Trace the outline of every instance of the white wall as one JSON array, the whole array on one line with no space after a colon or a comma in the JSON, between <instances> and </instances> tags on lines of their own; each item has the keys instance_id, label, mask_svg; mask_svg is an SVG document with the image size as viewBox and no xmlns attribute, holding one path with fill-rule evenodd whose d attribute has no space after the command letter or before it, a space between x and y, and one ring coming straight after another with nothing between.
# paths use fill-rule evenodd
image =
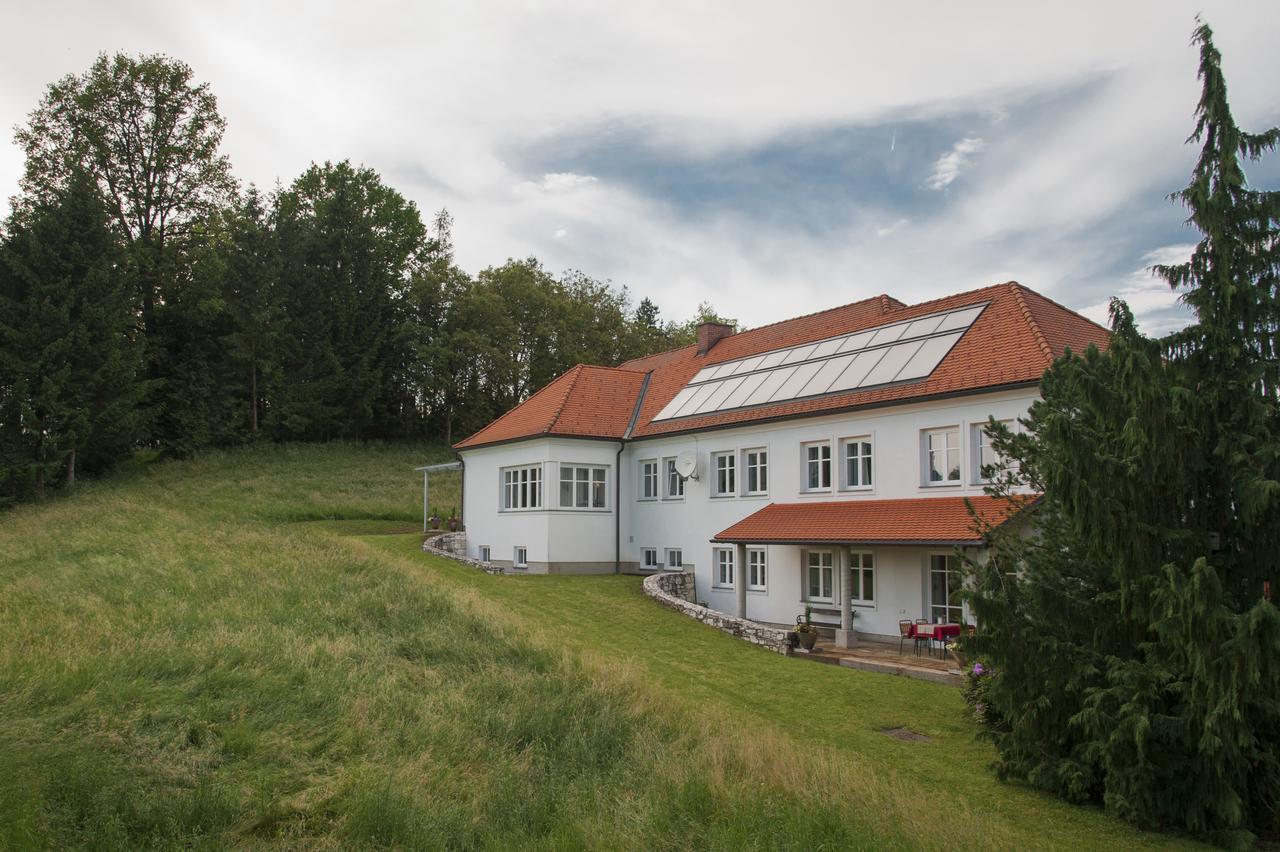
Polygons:
<instances>
[{"instance_id":1,"label":"white wall","mask_svg":"<svg viewBox=\"0 0 1280 852\"><path fill-rule=\"evenodd\" d=\"M547 564L607 563L611 571L614 558L614 479L618 443L589 440L537 439L462 451L465 472L464 521L466 525L468 556L478 559L480 546L489 545L494 563L511 563L516 546L526 547L532 571L546 570ZM606 510L561 509L558 505L558 464L564 462L607 467ZM541 463L544 477L543 508L539 510L501 511L503 468Z\"/></svg>"},{"instance_id":2,"label":"white wall","mask_svg":"<svg viewBox=\"0 0 1280 852\"><path fill-rule=\"evenodd\" d=\"M735 592L712 588L712 536L770 503L945 496L975 496L982 493L972 441L973 426L985 423L989 415L1003 420L1022 416L1037 395L1033 388L769 424L761 424L666 438L635 440L626 445L621 462L621 556L624 566L641 564L641 548L656 547L661 561L667 548L681 548L685 567L695 571L698 598L723 611L736 612ZM614 557L613 476L617 442L558 439L536 439L463 452L466 474L465 515L469 555L477 557L479 545L490 545L494 561L509 562L515 545L527 546L530 563L612 565ZM900 618L927 617L926 550L903 547L873 547L876 569L875 605L860 608L854 627L863 632L894 635ZM870 435L875 450L872 488L809 493L802 488L802 444L817 440L832 440L834 473L841 469L840 438ZM766 592L748 591L748 617L776 623L791 623L804 608L801 581L802 548L790 546L768 547L769 580ZM607 465L610 471L608 512L556 511L558 461ZM739 487L746 483L740 451L759 446L769 450L768 493L757 496L712 497L711 453L733 449L737 454ZM962 480L957 484L929 485L922 484L921 431L948 425L960 428ZM665 485L661 460L692 450L698 456L698 479L686 481L683 499L640 500L640 461L659 459L660 487ZM545 463L545 509L533 512L499 512L503 466Z\"/></svg>"}]
</instances>

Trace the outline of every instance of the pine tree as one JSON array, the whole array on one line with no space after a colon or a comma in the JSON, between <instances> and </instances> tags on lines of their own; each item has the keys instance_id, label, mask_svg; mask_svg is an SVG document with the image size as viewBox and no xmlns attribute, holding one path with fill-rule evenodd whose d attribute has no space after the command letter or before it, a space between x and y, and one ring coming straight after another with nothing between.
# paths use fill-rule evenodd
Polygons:
<instances>
[{"instance_id":1,"label":"pine tree","mask_svg":"<svg viewBox=\"0 0 1280 852\"><path fill-rule=\"evenodd\" d=\"M999 751L998 770L1074 800L1092 800L1139 824L1183 828L1231 846L1247 846L1255 834L1280 831L1280 610L1263 593L1280 575L1280 447L1275 373L1280 193L1249 190L1240 161L1273 150L1279 134L1245 135L1233 123L1211 30L1202 24L1196 31L1203 91L1191 140L1204 146L1189 187L1176 195L1203 236L1188 264L1159 269L1196 313L1193 326L1162 341L1141 336L1125 304L1112 303L1113 337L1106 352L1068 353L1049 369L1020 436L992 424L995 449L1013 461L991 490L1009 497L1020 483L1043 494L1030 536L1020 529L993 530L987 560L971 563L977 580L970 599L981 630L968 644L995 672L983 677L984 719Z\"/></svg>"}]
</instances>

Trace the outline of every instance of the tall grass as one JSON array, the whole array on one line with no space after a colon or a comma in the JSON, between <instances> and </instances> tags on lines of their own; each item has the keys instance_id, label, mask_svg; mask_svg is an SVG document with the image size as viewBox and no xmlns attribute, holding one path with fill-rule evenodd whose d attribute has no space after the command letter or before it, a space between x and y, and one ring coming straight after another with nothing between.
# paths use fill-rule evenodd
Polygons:
<instances>
[{"instance_id":1,"label":"tall grass","mask_svg":"<svg viewBox=\"0 0 1280 852\"><path fill-rule=\"evenodd\" d=\"M357 539L333 534L377 532L376 518L393 530L420 519L420 482L411 467L446 456L432 448L330 446L249 449L145 468L61 500L0 517L0 848L292 847L714 849L1004 847L1062 845L1073 836L980 809L962 794L930 799L930 786L886 769L880 754L864 758L733 696L688 689L678 666L660 667L605 632L606 645L574 630L590 621L570 603L573 594L601 594L618 607L620 629L652 624L656 659L726 653L733 671L758 671L761 696L775 688L769 678L808 678L821 689L830 675L876 678L772 657L683 620L640 597L631 578L545 578L515 605L512 578L490 578L420 554L415 535ZM1142 842L1096 813L1084 821L1092 845ZM1043 801L1013 788L1007 810ZM675 631L684 649L661 645L664 632ZM452 499L442 478L432 492Z\"/></svg>"}]
</instances>

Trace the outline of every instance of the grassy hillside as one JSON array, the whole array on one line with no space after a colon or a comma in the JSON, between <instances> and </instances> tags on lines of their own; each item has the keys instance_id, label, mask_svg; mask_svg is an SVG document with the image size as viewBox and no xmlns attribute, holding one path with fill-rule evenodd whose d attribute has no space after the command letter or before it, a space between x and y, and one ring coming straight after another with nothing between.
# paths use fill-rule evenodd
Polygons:
<instances>
[{"instance_id":1,"label":"grassy hillside","mask_svg":"<svg viewBox=\"0 0 1280 852\"><path fill-rule=\"evenodd\" d=\"M418 535L390 534L420 520L420 484L411 467L447 457L441 450L334 446L251 449L134 470L67 499L0 517L0 848L278 847L773 848L1123 848L1168 846L1171 838L1145 836L1090 809L1074 808L991 778L989 748L977 742L954 689L781 658L737 642L651 603L632 577L492 577L420 553ZM878 732L900 724L933 736L928 743L901 743ZM456 487L433 479L433 503L456 504Z\"/></svg>"}]
</instances>

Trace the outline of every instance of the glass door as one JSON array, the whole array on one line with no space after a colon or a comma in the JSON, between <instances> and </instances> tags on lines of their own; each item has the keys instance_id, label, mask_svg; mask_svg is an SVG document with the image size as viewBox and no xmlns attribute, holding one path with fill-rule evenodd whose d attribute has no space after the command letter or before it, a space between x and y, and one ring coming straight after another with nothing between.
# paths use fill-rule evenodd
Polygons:
<instances>
[{"instance_id":1,"label":"glass door","mask_svg":"<svg viewBox=\"0 0 1280 852\"><path fill-rule=\"evenodd\" d=\"M963 609L960 594L963 578L958 558L954 555L934 554L930 556L930 622L963 623Z\"/></svg>"}]
</instances>

